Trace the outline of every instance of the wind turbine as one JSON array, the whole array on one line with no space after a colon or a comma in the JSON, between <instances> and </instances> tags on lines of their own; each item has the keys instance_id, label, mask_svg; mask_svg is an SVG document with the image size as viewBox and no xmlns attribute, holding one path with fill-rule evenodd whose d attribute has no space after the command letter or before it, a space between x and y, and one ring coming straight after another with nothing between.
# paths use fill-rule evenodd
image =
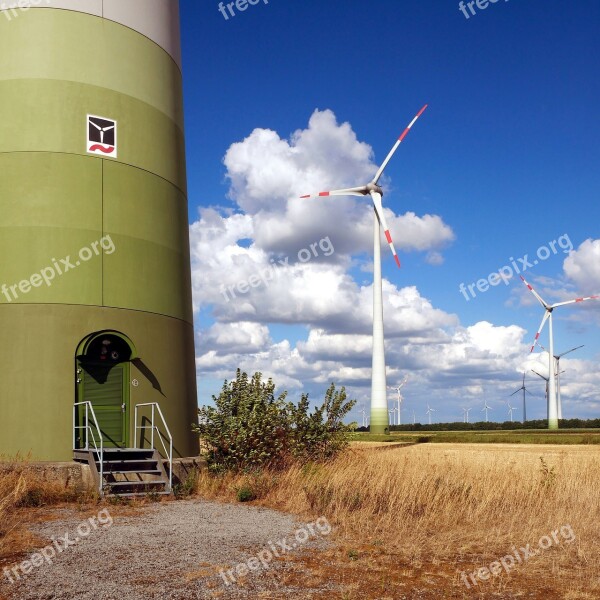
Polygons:
<instances>
[{"instance_id":1,"label":"wind turbine","mask_svg":"<svg viewBox=\"0 0 600 600\"><path fill-rule=\"evenodd\" d=\"M361 408L359 412L362 414L362 426L366 428L368 425L366 410L365 410L364 406L361 406Z\"/></svg>"},{"instance_id":2,"label":"wind turbine","mask_svg":"<svg viewBox=\"0 0 600 600\"><path fill-rule=\"evenodd\" d=\"M482 412L485 411L485 421L488 422L489 422L488 417L488 410L490 410L493 408L489 406L488 407L487 401L486 399L484 409L483 407Z\"/></svg>"},{"instance_id":3,"label":"wind turbine","mask_svg":"<svg viewBox=\"0 0 600 600\"><path fill-rule=\"evenodd\" d=\"M427 406L428 410L426 412L429 418L429 425L433 424L432 423L431 418L431 413L436 411L436 409L431 408L428 403Z\"/></svg>"},{"instance_id":4,"label":"wind turbine","mask_svg":"<svg viewBox=\"0 0 600 600\"><path fill-rule=\"evenodd\" d=\"M464 413L464 423L469 423L469 411L473 409L471 408L462 408L462 409Z\"/></svg>"},{"instance_id":5,"label":"wind turbine","mask_svg":"<svg viewBox=\"0 0 600 600\"><path fill-rule=\"evenodd\" d=\"M396 409L395 408L389 409L388 407L389 420L392 425L394 424L394 418L393 416L396 411Z\"/></svg>"},{"instance_id":6,"label":"wind turbine","mask_svg":"<svg viewBox=\"0 0 600 600\"><path fill-rule=\"evenodd\" d=\"M334 196L371 196L374 208L373 234L374 238L374 254L373 315L372 389L371 394L371 433L389 434L389 418L387 410L386 381L384 343L382 288L380 234L380 227L383 226L386 239L389 245L398 267L400 267L400 262L393 244L391 236L383 210L382 203L383 190L378 183L384 171L395 152L417 120L426 109L426 104L417 114L400 136L377 171L371 182L362 186L323 192L301 196L301 198L314 198Z\"/></svg>"},{"instance_id":7,"label":"wind turbine","mask_svg":"<svg viewBox=\"0 0 600 600\"><path fill-rule=\"evenodd\" d=\"M558 415L558 419L560 420L563 418L562 413L562 404L560 384L560 359L564 356L581 348L585 345L581 345L579 346L557 355L554 355L555 363L556 391L557 389ZM544 351L548 352L542 345L538 343L538 344Z\"/></svg>"},{"instance_id":8,"label":"wind turbine","mask_svg":"<svg viewBox=\"0 0 600 600\"><path fill-rule=\"evenodd\" d=\"M413 410L413 425L417 424L416 423L416 417L414 409Z\"/></svg>"},{"instance_id":9,"label":"wind turbine","mask_svg":"<svg viewBox=\"0 0 600 600\"><path fill-rule=\"evenodd\" d=\"M551 378L542 375L538 372L533 369L532 368L532 372L539 376L541 378L546 381L545 394L546 399L547 403L547 412L549 415L549 379Z\"/></svg>"},{"instance_id":10,"label":"wind turbine","mask_svg":"<svg viewBox=\"0 0 600 600\"><path fill-rule=\"evenodd\" d=\"M397 425L401 425L401 405L403 398L401 392L401 388L406 384L408 380L408 375L404 379L397 387L391 386L391 389L397 390L397 410L396 408L397 416Z\"/></svg>"},{"instance_id":11,"label":"wind turbine","mask_svg":"<svg viewBox=\"0 0 600 600\"><path fill-rule=\"evenodd\" d=\"M532 368L532 372L539 376L541 378L546 381L545 396L546 396L547 404L547 411L549 411L549 387L551 378L545 376L541 374L537 371L533 369ZM565 372L564 369L561 373L561 374Z\"/></svg>"},{"instance_id":12,"label":"wind turbine","mask_svg":"<svg viewBox=\"0 0 600 600\"><path fill-rule=\"evenodd\" d=\"M548 370L549 374L554 373L554 348L553 325L553 310L559 307L582 302L589 300L596 300L600 299L600 295L596 295L588 297L583 297L567 301L552 304L548 304L521 275L521 279L539 302L545 310L540 326L537 332L530 352L533 352L546 321L549 320L549 366ZM548 429L558 429L558 405L556 393L556 382L555 377L549 377L548 396Z\"/></svg>"},{"instance_id":13,"label":"wind turbine","mask_svg":"<svg viewBox=\"0 0 600 600\"><path fill-rule=\"evenodd\" d=\"M508 406L508 410L510 417L510 421L513 422L513 411L515 410L519 410L516 408L511 406L509 401L508 403L507 401Z\"/></svg>"},{"instance_id":14,"label":"wind turbine","mask_svg":"<svg viewBox=\"0 0 600 600\"><path fill-rule=\"evenodd\" d=\"M523 423L525 423L527 419L526 418L526 394L534 395L526 389L525 382L525 376L526 374L524 370L523 375L523 379L522 386L517 390L511 394L511 397L516 394L520 391L522 390L523 392Z\"/></svg>"}]
</instances>

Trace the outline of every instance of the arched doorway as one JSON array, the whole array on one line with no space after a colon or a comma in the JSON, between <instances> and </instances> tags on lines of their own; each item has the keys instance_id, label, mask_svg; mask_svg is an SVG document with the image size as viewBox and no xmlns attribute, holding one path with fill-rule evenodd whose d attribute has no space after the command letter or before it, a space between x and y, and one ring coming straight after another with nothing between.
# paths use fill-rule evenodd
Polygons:
<instances>
[{"instance_id":1,"label":"arched doorway","mask_svg":"<svg viewBox=\"0 0 600 600\"><path fill-rule=\"evenodd\" d=\"M107 330L90 334L78 345L76 353L76 402L91 402L102 434L104 447L128 448L130 433L130 389L129 385L130 375L130 361L137 357L135 346L128 337L119 332ZM78 423L82 419L83 411L79 411L76 419ZM76 435L83 435L83 429L76 429ZM81 440L76 439L76 448L81 447Z\"/></svg>"}]
</instances>

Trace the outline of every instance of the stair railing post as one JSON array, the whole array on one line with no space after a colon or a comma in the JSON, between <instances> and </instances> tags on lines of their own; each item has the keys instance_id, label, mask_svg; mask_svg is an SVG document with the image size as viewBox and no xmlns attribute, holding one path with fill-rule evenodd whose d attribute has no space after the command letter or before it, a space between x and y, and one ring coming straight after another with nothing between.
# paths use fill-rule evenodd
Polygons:
<instances>
[{"instance_id":1,"label":"stair railing post","mask_svg":"<svg viewBox=\"0 0 600 600\"><path fill-rule=\"evenodd\" d=\"M85 449L89 451L89 420L88 405L86 402L85 407L85 430L86 434L85 441Z\"/></svg>"},{"instance_id":2,"label":"stair railing post","mask_svg":"<svg viewBox=\"0 0 600 600\"><path fill-rule=\"evenodd\" d=\"M134 449L137 449L137 431L138 427L137 426L138 410L138 406L136 405L134 409L134 443L133 445Z\"/></svg>"},{"instance_id":3,"label":"stair railing post","mask_svg":"<svg viewBox=\"0 0 600 600\"><path fill-rule=\"evenodd\" d=\"M154 438L155 418L155 404L152 404L151 407L151 448L154 448Z\"/></svg>"}]
</instances>

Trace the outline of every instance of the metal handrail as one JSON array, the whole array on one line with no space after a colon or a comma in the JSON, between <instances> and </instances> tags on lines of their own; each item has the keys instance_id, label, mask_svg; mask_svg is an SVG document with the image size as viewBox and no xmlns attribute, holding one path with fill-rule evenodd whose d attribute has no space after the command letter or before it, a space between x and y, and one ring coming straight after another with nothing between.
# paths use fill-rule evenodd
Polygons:
<instances>
[{"instance_id":1,"label":"metal handrail","mask_svg":"<svg viewBox=\"0 0 600 600\"><path fill-rule=\"evenodd\" d=\"M137 448L137 430L151 429L151 435L150 442L153 449L157 449L154 443L154 431L156 430L164 451L168 457L169 465L169 491L172 491L172 481L173 443L173 439L159 404L155 402L151 403L143 403L135 405L134 416L134 448ZM152 407L151 414L151 425L138 425L138 408L147 406ZM157 409L165 431L166 431L169 441L169 449L166 447L162 432L155 424L155 409Z\"/></svg>"},{"instance_id":2,"label":"metal handrail","mask_svg":"<svg viewBox=\"0 0 600 600\"><path fill-rule=\"evenodd\" d=\"M73 412L73 450L80 450L83 448L76 448L76 430L85 429L85 446L84 450L90 451L90 436L94 447L99 456L100 472L99 490L102 494L103 482L103 440L101 432L91 401L75 402ZM77 421L76 410L78 406L85 406L85 425L77 425ZM98 433L99 439L99 448L93 431L90 425L90 421L89 417L90 413L92 417L92 423Z\"/></svg>"}]
</instances>

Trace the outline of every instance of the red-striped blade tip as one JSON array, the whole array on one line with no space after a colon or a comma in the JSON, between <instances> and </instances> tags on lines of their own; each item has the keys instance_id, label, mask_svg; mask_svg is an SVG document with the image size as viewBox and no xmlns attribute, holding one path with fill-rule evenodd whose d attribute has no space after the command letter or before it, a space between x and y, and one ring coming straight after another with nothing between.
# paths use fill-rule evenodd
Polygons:
<instances>
[{"instance_id":1,"label":"red-striped blade tip","mask_svg":"<svg viewBox=\"0 0 600 600\"><path fill-rule=\"evenodd\" d=\"M398 267L401 268L401 264L398 256L396 255L394 255L395 260Z\"/></svg>"},{"instance_id":2,"label":"red-striped blade tip","mask_svg":"<svg viewBox=\"0 0 600 600\"><path fill-rule=\"evenodd\" d=\"M327 196L331 195L330 194L329 190L324 192L320 192L318 195L322 197Z\"/></svg>"}]
</instances>

